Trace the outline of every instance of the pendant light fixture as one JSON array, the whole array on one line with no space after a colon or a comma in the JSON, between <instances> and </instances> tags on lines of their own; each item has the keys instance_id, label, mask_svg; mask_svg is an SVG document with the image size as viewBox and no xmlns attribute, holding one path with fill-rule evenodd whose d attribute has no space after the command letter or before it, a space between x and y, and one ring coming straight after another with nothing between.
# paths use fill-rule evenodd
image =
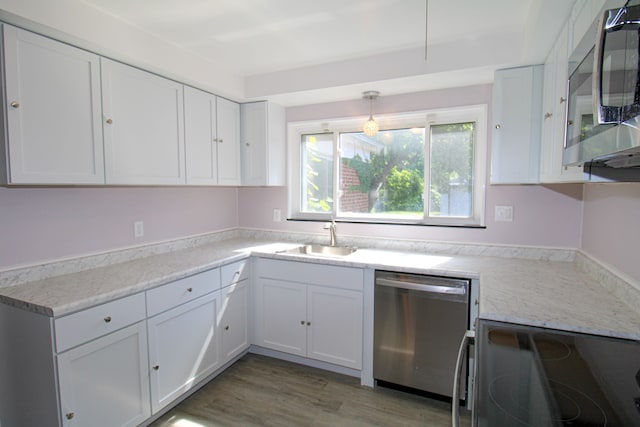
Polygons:
<instances>
[{"instance_id":1,"label":"pendant light fixture","mask_svg":"<svg viewBox=\"0 0 640 427\"><path fill-rule=\"evenodd\" d=\"M379 129L379 125L374 119L372 115L372 106L373 102L379 95L379 91L367 91L363 93L363 99L368 99L370 102L370 115L368 120L364 123L363 127L363 131L365 135L370 136L375 136Z\"/></svg>"}]
</instances>

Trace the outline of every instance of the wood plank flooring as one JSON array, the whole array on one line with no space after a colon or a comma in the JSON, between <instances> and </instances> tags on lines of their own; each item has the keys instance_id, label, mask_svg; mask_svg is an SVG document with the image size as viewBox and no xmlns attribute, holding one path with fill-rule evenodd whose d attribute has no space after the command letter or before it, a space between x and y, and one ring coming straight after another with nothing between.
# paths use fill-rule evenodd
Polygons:
<instances>
[{"instance_id":1,"label":"wood plank flooring","mask_svg":"<svg viewBox=\"0 0 640 427\"><path fill-rule=\"evenodd\" d=\"M450 404L382 387L370 388L360 386L359 379L254 354L247 354L223 373L193 395L152 424L151 427L207 427L238 426L402 426L451 426ZM461 408L461 426L470 426L470 413Z\"/></svg>"}]
</instances>

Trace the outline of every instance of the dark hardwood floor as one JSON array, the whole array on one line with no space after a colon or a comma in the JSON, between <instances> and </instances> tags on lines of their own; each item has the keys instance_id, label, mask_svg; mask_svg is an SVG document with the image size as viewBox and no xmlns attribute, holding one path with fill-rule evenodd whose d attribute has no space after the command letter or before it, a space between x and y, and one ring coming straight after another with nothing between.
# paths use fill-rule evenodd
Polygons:
<instances>
[{"instance_id":1,"label":"dark hardwood floor","mask_svg":"<svg viewBox=\"0 0 640 427\"><path fill-rule=\"evenodd\" d=\"M371 388L360 386L359 379L262 356L247 354L223 373L193 395L152 424L153 427L269 426L451 426L450 404L411 394L381 387ZM461 426L470 426L470 413L461 409Z\"/></svg>"}]
</instances>

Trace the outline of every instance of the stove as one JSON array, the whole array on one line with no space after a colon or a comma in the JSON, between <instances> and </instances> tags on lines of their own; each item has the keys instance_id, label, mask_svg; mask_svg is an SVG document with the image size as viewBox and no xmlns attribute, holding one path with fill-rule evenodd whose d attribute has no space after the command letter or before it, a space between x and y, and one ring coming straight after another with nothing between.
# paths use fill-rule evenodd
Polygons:
<instances>
[{"instance_id":1,"label":"stove","mask_svg":"<svg viewBox=\"0 0 640 427\"><path fill-rule=\"evenodd\" d=\"M476 336L478 372L474 410L475 425L479 427L570 426L607 426L640 426L640 342L620 339L480 320Z\"/></svg>"}]
</instances>

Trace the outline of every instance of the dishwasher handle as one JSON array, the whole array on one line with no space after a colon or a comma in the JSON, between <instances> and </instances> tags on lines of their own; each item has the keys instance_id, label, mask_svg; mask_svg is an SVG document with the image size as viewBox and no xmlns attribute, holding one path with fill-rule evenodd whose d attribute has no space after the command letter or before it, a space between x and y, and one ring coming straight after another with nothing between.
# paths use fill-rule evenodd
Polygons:
<instances>
[{"instance_id":1,"label":"dishwasher handle","mask_svg":"<svg viewBox=\"0 0 640 427\"><path fill-rule=\"evenodd\" d=\"M459 427L459 387L461 371L467 350L468 346L474 344L475 338L475 331L467 329L461 342L457 357L453 383L452 406L452 427Z\"/></svg>"},{"instance_id":2,"label":"dishwasher handle","mask_svg":"<svg viewBox=\"0 0 640 427\"><path fill-rule=\"evenodd\" d=\"M430 284L416 283L405 281L400 281L383 278L376 278L375 283L378 285L392 287L402 289L413 290L433 293L453 295L465 295L467 291L466 286L447 286Z\"/></svg>"}]
</instances>

